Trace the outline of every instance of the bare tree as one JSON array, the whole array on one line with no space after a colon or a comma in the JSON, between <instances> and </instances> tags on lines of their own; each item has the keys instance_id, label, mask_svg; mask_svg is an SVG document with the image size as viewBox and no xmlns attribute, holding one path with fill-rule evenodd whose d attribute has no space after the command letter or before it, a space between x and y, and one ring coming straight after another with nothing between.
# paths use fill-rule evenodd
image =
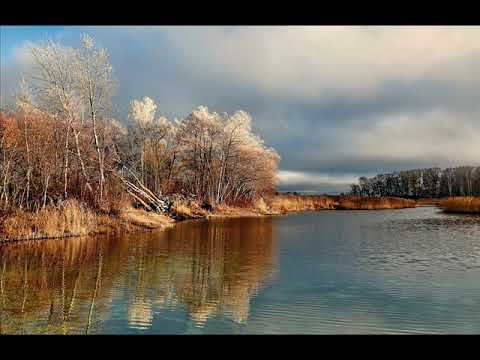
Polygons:
<instances>
[{"instance_id":1,"label":"bare tree","mask_svg":"<svg viewBox=\"0 0 480 360\"><path fill-rule=\"evenodd\" d=\"M181 146L180 151L181 160L185 165L185 175L184 180L186 187L200 198L212 204L239 200L240 198L251 200L264 190L269 189L276 186L276 173L279 157L272 149L265 148L262 139L253 133L251 127L251 117L247 112L239 111L232 115L212 113L205 107L200 107L178 123L178 134Z\"/></svg>"},{"instance_id":2,"label":"bare tree","mask_svg":"<svg viewBox=\"0 0 480 360\"><path fill-rule=\"evenodd\" d=\"M72 197L99 209L112 210L120 195L127 194L148 209L155 211L167 211L172 200L165 196L175 193L186 194L213 205L225 203L249 202L267 192L273 191L277 183L278 154L265 146L262 139L253 132L250 115L242 110L229 115L213 112L201 105L182 120L171 122L164 117L156 115L157 105L150 97L132 101L128 127L124 128L119 122L109 117L111 101L116 85L106 50L95 46L94 38L82 34L82 46L78 48L66 47L54 41L29 46L35 65L28 78L28 82L22 81L17 98L17 108L11 116L0 115L0 199L4 212L24 206L29 210L36 210Z\"/></svg>"},{"instance_id":3,"label":"bare tree","mask_svg":"<svg viewBox=\"0 0 480 360\"><path fill-rule=\"evenodd\" d=\"M102 200L105 180L104 150L98 129L98 117L104 115L109 108L112 96L116 87L116 83L113 77L113 69L108 60L108 54L106 50L102 48L96 48L94 39L86 34L82 34L82 47L74 51L74 59L72 71L78 92L88 111L92 122L92 129L95 147L97 153L98 161L99 180L100 200Z\"/></svg>"},{"instance_id":4,"label":"bare tree","mask_svg":"<svg viewBox=\"0 0 480 360\"><path fill-rule=\"evenodd\" d=\"M72 71L73 57L74 54L73 49L65 47L58 43L52 41L48 41L40 45L29 45L30 50L36 65L33 72L30 76L36 96L37 104L43 109L55 115L64 124L64 162L63 166L64 176L64 198L68 196L67 191L68 183L69 161L69 145L71 129L80 104L79 98L76 88L75 78Z\"/></svg>"}]
</instances>

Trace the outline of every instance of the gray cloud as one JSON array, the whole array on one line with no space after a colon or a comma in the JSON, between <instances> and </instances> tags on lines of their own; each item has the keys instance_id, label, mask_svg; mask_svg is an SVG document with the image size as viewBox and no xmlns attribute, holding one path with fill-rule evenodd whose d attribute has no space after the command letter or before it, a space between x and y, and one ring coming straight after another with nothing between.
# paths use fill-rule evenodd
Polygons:
<instances>
[{"instance_id":1,"label":"gray cloud","mask_svg":"<svg viewBox=\"0 0 480 360\"><path fill-rule=\"evenodd\" d=\"M337 179L419 166L443 166L478 163L480 148L477 144L480 134L479 124L480 106L478 99L480 80L476 73L480 60L480 27L228 27L95 27L91 28L71 28L63 34L62 41L68 44L77 44L79 31L90 32L109 51L120 85L116 100L118 117L125 116L130 99L148 95L158 102L158 111L171 118L183 116L198 105L206 105L215 110L231 112L242 109L252 114L254 127L265 139L268 145L276 148L282 157L281 170L295 172L315 181L294 183L283 180L282 187L287 188L302 186L312 188L326 183L343 186ZM19 43L18 55L2 66L2 98L18 79L19 71L27 66Z\"/></svg>"}]
</instances>

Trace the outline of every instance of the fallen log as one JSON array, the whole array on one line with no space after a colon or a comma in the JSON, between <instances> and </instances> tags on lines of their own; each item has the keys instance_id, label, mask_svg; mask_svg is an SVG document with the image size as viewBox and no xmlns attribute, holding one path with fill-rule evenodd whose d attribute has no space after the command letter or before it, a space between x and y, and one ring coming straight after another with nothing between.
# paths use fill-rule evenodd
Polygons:
<instances>
[{"instance_id":1,"label":"fallen log","mask_svg":"<svg viewBox=\"0 0 480 360\"><path fill-rule=\"evenodd\" d=\"M160 195L155 194L143 184L133 172L129 169L127 169L134 179L135 179L136 183L134 183L119 174L115 174L121 181L124 186L126 191L130 195L147 210L156 212L161 213L169 213L171 208L172 202L167 198L162 199Z\"/></svg>"}]
</instances>

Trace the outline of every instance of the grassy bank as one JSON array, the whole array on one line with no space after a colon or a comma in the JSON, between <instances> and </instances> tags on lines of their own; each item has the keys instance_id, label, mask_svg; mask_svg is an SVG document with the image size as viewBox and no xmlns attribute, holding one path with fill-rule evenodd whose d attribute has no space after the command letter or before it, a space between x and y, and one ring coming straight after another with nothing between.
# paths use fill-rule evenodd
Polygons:
<instances>
[{"instance_id":1,"label":"grassy bank","mask_svg":"<svg viewBox=\"0 0 480 360\"><path fill-rule=\"evenodd\" d=\"M347 210L371 210L394 209L410 208L418 206L414 200L391 197L385 197L379 198L355 196L301 195L291 194L279 194L269 200L270 207L273 211L277 211L281 213L285 213L297 211L310 211L326 209Z\"/></svg>"},{"instance_id":2,"label":"grassy bank","mask_svg":"<svg viewBox=\"0 0 480 360\"><path fill-rule=\"evenodd\" d=\"M338 203L334 197L319 195L301 195L286 193L288 194L278 194L266 199L267 206L274 212L283 213L302 211L312 211L326 209L337 209Z\"/></svg>"},{"instance_id":3,"label":"grassy bank","mask_svg":"<svg viewBox=\"0 0 480 360\"><path fill-rule=\"evenodd\" d=\"M398 198L373 198L346 196L312 196L292 194L279 194L265 198L261 198L247 207L221 205L207 211L195 201L174 201L169 216L134 208L128 203L122 208L109 213L103 213L95 212L74 200L68 200L54 207L47 207L37 212L31 212L19 211L3 216L0 226L0 241L53 238L111 233L122 233L143 230L164 229L172 226L177 221L189 219L195 219L253 217L273 215L304 211L333 210L368 210L395 209L415 207L416 201Z\"/></svg>"},{"instance_id":4,"label":"grassy bank","mask_svg":"<svg viewBox=\"0 0 480 360\"><path fill-rule=\"evenodd\" d=\"M50 238L85 235L89 233L96 225L96 215L84 206L73 200L68 200L55 207L48 207L37 212L28 212L19 210L13 213L4 216L0 225L0 230L4 240Z\"/></svg>"},{"instance_id":5,"label":"grassy bank","mask_svg":"<svg viewBox=\"0 0 480 360\"><path fill-rule=\"evenodd\" d=\"M440 201L439 206L446 212L457 213L480 214L480 197L453 197Z\"/></svg>"},{"instance_id":6,"label":"grassy bank","mask_svg":"<svg viewBox=\"0 0 480 360\"><path fill-rule=\"evenodd\" d=\"M417 201L417 206L439 206L442 201L446 199L434 198L422 198L415 201Z\"/></svg>"},{"instance_id":7,"label":"grassy bank","mask_svg":"<svg viewBox=\"0 0 480 360\"><path fill-rule=\"evenodd\" d=\"M273 215L278 213L272 211L262 198L249 207L218 206L210 211L204 209L196 202L186 202L178 201L174 202L169 216L134 208L130 204L111 213L95 212L74 200L68 200L54 207L47 207L37 212L28 212L19 210L12 213L0 215L0 242L68 237L88 235L122 233L145 230L162 230L172 226L178 221L190 219L229 218Z\"/></svg>"},{"instance_id":8,"label":"grassy bank","mask_svg":"<svg viewBox=\"0 0 480 360\"><path fill-rule=\"evenodd\" d=\"M348 196L344 197L338 196L340 197L336 197L338 204L337 209L344 210L373 210L394 209L413 208L417 206L416 201L408 199L392 197L382 197L378 198L374 197L369 198L365 197L355 196Z\"/></svg>"},{"instance_id":9,"label":"grassy bank","mask_svg":"<svg viewBox=\"0 0 480 360\"><path fill-rule=\"evenodd\" d=\"M144 229L162 229L174 225L174 220L164 215L148 212L138 209L126 208L110 214L96 213L74 200L68 200L54 207L47 207L37 212L28 212L19 210L13 213L2 216L0 223L0 242L5 241L40 239L68 237L108 233L126 232Z\"/></svg>"}]
</instances>

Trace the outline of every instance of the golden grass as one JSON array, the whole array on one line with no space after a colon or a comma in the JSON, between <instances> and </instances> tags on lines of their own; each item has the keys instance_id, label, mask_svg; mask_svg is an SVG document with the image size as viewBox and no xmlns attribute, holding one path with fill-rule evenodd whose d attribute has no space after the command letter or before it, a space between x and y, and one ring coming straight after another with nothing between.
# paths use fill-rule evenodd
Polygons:
<instances>
[{"instance_id":1,"label":"golden grass","mask_svg":"<svg viewBox=\"0 0 480 360\"><path fill-rule=\"evenodd\" d=\"M417 206L437 206L441 203L442 199L437 198L433 198L431 199L420 199L416 200L417 202Z\"/></svg>"},{"instance_id":2,"label":"golden grass","mask_svg":"<svg viewBox=\"0 0 480 360\"><path fill-rule=\"evenodd\" d=\"M286 213L291 212L312 210L329 209L335 209L337 204L337 203L333 197L325 196L310 196L304 195L284 194L280 194L274 196L267 200L269 204L271 211L275 212Z\"/></svg>"},{"instance_id":3,"label":"golden grass","mask_svg":"<svg viewBox=\"0 0 480 360\"><path fill-rule=\"evenodd\" d=\"M55 207L49 207L41 210L35 213L18 211L7 217L3 222L1 232L7 240L50 238L85 235L95 229L96 223L96 219L94 213L84 206L74 200L68 200Z\"/></svg>"},{"instance_id":4,"label":"golden grass","mask_svg":"<svg viewBox=\"0 0 480 360\"><path fill-rule=\"evenodd\" d=\"M145 210L129 208L131 209L125 209L120 212L119 219L128 225L131 225L151 229L165 228L173 225L174 220L164 215L156 213L144 211Z\"/></svg>"},{"instance_id":5,"label":"golden grass","mask_svg":"<svg viewBox=\"0 0 480 360\"><path fill-rule=\"evenodd\" d=\"M412 208L416 206L416 202L412 200L391 197L377 198L346 196L310 195L284 194L278 194L265 199L260 198L250 207L243 208L241 207L217 206L214 212L207 217L228 217L255 216L279 214L284 214L292 212L309 211L315 211L328 209L371 210Z\"/></svg>"},{"instance_id":6,"label":"golden grass","mask_svg":"<svg viewBox=\"0 0 480 360\"><path fill-rule=\"evenodd\" d=\"M260 198L256 200L253 204L253 208L257 211L261 213L265 213L266 214L270 212L271 211L270 209L263 198L261 196Z\"/></svg>"},{"instance_id":7,"label":"golden grass","mask_svg":"<svg viewBox=\"0 0 480 360\"><path fill-rule=\"evenodd\" d=\"M128 208L120 210L113 214L97 214L74 200L68 200L56 207L45 208L35 213L31 212L19 211L5 217L0 225L0 241L54 238L95 234L127 232L144 229L164 229L173 225L175 221L167 216L138 209Z\"/></svg>"},{"instance_id":8,"label":"golden grass","mask_svg":"<svg viewBox=\"0 0 480 360\"><path fill-rule=\"evenodd\" d=\"M203 218L207 216L209 212L201 207L199 203L195 201L175 200L172 205L171 212L174 217L178 219L188 219Z\"/></svg>"},{"instance_id":9,"label":"golden grass","mask_svg":"<svg viewBox=\"0 0 480 360\"><path fill-rule=\"evenodd\" d=\"M272 197L269 201L270 209L282 213L302 211L313 211L325 209L358 210L369 210L392 209L410 208L416 206L416 202L413 200L391 197L374 198L354 196L339 196L280 194Z\"/></svg>"},{"instance_id":10,"label":"golden grass","mask_svg":"<svg viewBox=\"0 0 480 360\"><path fill-rule=\"evenodd\" d=\"M381 198L366 198L368 197L313 195L280 194L269 197L257 199L252 205L244 207L219 205L212 211L208 211L202 208L197 202L175 201L172 207L172 214L175 220L165 215L127 207L108 214L96 214L83 205L74 200L68 200L56 207L50 207L35 213L18 211L3 218L0 224L0 241L13 240L51 238L92 234L127 232L144 229L163 229L173 226L176 220L202 218L223 218L261 216L303 211L315 211L325 209L375 210L384 209L397 209L415 207L418 203L413 200L389 197ZM441 203L447 211L464 212L480 212L480 200L471 198L458 198Z\"/></svg>"},{"instance_id":11,"label":"golden grass","mask_svg":"<svg viewBox=\"0 0 480 360\"><path fill-rule=\"evenodd\" d=\"M206 215L207 218L226 218L249 217L257 217L267 215L271 215L271 212L264 212L254 207L239 207L223 205L220 205L215 207L214 211Z\"/></svg>"},{"instance_id":12,"label":"golden grass","mask_svg":"<svg viewBox=\"0 0 480 360\"><path fill-rule=\"evenodd\" d=\"M181 201L175 201L172 205L172 209L171 210L174 215L179 217L186 218L191 218L193 215L193 211L192 206L188 206L185 202Z\"/></svg>"},{"instance_id":13,"label":"golden grass","mask_svg":"<svg viewBox=\"0 0 480 360\"><path fill-rule=\"evenodd\" d=\"M465 213L480 214L480 197L453 197L440 201L440 206L445 212L458 213Z\"/></svg>"},{"instance_id":14,"label":"golden grass","mask_svg":"<svg viewBox=\"0 0 480 360\"><path fill-rule=\"evenodd\" d=\"M378 198L372 197L346 196L344 197L337 197L338 203L337 209L348 210L373 210L390 209L394 209L411 208L416 207L416 201L408 199L399 198L393 197L382 197Z\"/></svg>"}]
</instances>

